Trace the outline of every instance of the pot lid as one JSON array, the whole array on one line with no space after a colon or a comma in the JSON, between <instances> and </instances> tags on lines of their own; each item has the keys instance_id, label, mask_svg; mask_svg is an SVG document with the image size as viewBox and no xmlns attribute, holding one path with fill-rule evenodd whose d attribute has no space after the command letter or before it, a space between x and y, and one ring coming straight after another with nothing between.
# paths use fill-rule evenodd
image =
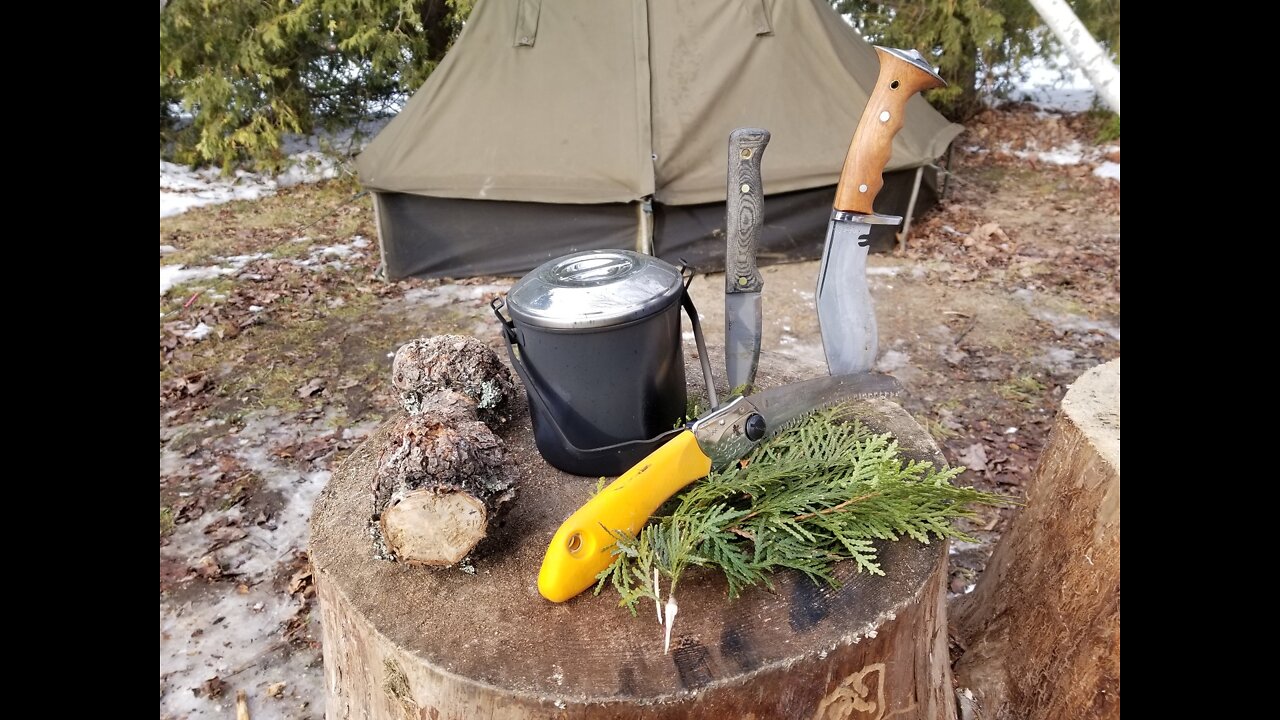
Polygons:
<instances>
[{"instance_id":1,"label":"pot lid","mask_svg":"<svg viewBox=\"0 0 1280 720\"><path fill-rule=\"evenodd\" d=\"M667 262L655 257L625 250L595 250L575 253L548 261L519 280L508 293L508 308L514 318L533 326L558 329L598 328L623 323L650 315L668 307L681 292L682 280L679 269Z\"/></svg>"}]
</instances>

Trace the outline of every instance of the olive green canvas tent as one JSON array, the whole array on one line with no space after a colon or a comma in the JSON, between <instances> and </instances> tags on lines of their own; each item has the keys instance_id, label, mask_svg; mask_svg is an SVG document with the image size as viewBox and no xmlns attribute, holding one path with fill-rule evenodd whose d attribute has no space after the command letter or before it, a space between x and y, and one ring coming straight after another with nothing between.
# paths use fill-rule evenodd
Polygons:
<instances>
[{"instance_id":1,"label":"olive green canvas tent","mask_svg":"<svg viewBox=\"0 0 1280 720\"><path fill-rule=\"evenodd\" d=\"M749 125L770 130L773 138L763 157L765 204L761 259L815 257L820 253L836 182L849 142L879 71L875 50L821 0L479 0L454 46L431 76L357 159L361 182L374 193L376 221L387 277L520 274L553 257L581 249L638 248L706 270L722 267L727 144L731 130ZM877 211L901 215L923 176L922 201L931 200L935 173L915 171L932 165L960 131L917 96L909 102L905 127L897 137Z\"/></svg>"}]
</instances>

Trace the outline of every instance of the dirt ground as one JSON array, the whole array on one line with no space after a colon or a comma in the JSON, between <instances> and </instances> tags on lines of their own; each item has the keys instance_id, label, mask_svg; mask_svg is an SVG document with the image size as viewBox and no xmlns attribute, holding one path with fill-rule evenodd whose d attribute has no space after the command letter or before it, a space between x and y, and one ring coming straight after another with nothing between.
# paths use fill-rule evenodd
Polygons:
<instances>
[{"instance_id":1,"label":"dirt ground","mask_svg":"<svg viewBox=\"0 0 1280 720\"><path fill-rule=\"evenodd\" d=\"M272 198L197 209L160 222L160 533L161 717L229 717L237 688L248 691L254 719L323 717L323 679L309 565L304 552L311 503L335 464L397 406L389 385L390 355L405 340L447 332L474 334L497 345L489 302L513 282L503 278L386 283L377 278L377 250L369 202L349 180L285 189ZM938 440L950 462L968 467L960 481L1017 496L1033 469L1064 391L1083 370L1120 355L1120 183L1093 173L1103 161L1119 162L1119 142L1098 143L1096 123L1087 116L1062 117L1017 106L979 116L959 141L949 199L915 225L905 251L871 257L869 275L880 327L880 369L898 376L908 391L902 402ZM765 268L765 347L820 366L822 352L814 306L816 261ZM970 590L1011 511L990 510L972 529L978 544L956 543L952 552L951 592ZM696 278L691 288L713 343L722 342L722 275ZM1081 151L1078 163L1059 164L1047 150L1068 147Z\"/></svg>"}]
</instances>

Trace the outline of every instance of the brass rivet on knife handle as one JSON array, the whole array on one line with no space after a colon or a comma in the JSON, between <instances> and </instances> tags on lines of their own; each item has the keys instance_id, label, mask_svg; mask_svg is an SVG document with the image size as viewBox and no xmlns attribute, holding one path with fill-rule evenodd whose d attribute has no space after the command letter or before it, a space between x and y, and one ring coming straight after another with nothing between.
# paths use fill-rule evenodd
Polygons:
<instances>
[{"instance_id":1,"label":"brass rivet on knife handle","mask_svg":"<svg viewBox=\"0 0 1280 720\"><path fill-rule=\"evenodd\" d=\"M891 156L893 138L903 126L906 102L916 93L928 89L945 86L946 82L925 65L917 54L876 46L880 67L877 82L855 132L846 157L837 188L834 210L871 214L873 201L883 185L883 171Z\"/></svg>"},{"instance_id":2,"label":"brass rivet on knife handle","mask_svg":"<svg viewBox=\"0 0 1280 720\"><path fill-rule=\"evenodd\" d=\"M763 218L763 192L761 174L762 157L771 137L769 130L753 128L738 128L731 133L729 146L728 165L726 228L726 292L760 292L763 287L763 279L758 271L756 257Z\"/></svg>"}]
</instances>

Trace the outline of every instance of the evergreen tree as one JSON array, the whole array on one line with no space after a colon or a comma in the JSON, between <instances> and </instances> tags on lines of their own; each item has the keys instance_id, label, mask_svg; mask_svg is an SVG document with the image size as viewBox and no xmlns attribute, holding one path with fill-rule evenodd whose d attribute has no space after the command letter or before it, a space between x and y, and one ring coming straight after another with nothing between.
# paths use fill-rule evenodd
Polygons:
<instances>
[{"instance_id":1,"label":"evergreen tree","mask_svg":"<svg viewBox=\"0 0 1280 720\"><path fill-rule=\"evenodd\" d=\"M349 125L415 90L433 70L457 35L474 0L172 0L160 9L160 45L161 147L177 160L191 164L214 163L227 167L246 160L270 167L281 163L280 140L285 133L306 133L325 123Z\"/></svg>"}]
</instances>

